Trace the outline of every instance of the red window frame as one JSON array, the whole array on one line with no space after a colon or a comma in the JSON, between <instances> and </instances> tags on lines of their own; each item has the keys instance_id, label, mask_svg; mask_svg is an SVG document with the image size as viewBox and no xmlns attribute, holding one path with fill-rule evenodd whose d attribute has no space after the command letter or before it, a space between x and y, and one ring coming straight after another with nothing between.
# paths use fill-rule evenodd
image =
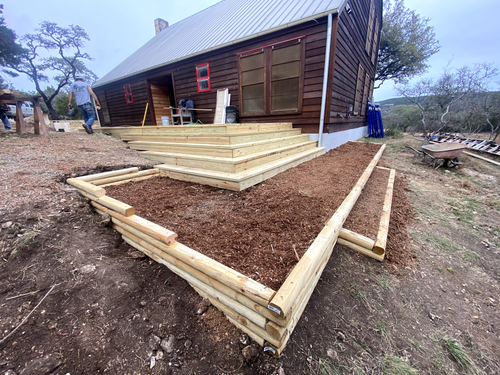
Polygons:
<instances>
[{"instance_id":1,"label":"red window frame","mask_svg":"<svg viewBox=\"0 0 500 375\"><path fill-rule=\"evenodd\" d=\"M127 104L131 104L134 102L133 97L131 86L130 84L126 84L123 86L125 95L126 102Z\"/></svg>"},{"instance_id":2,"label":"red window frame","mask_svg":"<svg viewBox=\"0 0 500 375\"><path fill-rule=\"evenodd\" d=\"M211 91L210 73L209 62L202 64L196 66L197 87L199 93L204 92ZM199 72L199 70L204 67L206 67L207 71L207 75L202 77L200 77ZM206 80L208 83L208 88L204 89L200 89L200 82Z\"/></svg>"}]
</instances>

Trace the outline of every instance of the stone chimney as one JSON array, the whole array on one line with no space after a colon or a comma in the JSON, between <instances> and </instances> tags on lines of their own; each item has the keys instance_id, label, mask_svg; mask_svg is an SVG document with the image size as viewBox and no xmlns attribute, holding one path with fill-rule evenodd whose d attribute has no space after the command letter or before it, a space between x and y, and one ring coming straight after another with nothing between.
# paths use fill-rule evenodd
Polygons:
<instances>
[{"instance_id":1,"label":"stone chimney","mask_svg":"<svg viewBox=\"0 0 500 375\"><path fill-rule=\"evenodd\" d=\"M169 23L166 21L160 18L158 18L154 20L155 30L156 35L165 29L169 26Z\"/></svg>"}]
</instances>

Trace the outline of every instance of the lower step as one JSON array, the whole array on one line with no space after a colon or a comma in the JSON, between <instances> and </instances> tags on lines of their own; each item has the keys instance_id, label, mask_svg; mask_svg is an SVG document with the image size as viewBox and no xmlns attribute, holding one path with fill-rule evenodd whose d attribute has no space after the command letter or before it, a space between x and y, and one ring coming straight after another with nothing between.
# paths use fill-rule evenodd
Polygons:
<instances>
[{"instance_id":1,"label":"lower step","mask_svg":"<svg viewBox=\"0 0 500 375\"><path fill-rule=\"evenodd\" d=\"M231 173L238 173L278 160L316 148L317 141L308 141L301 143L253 154L235 158L198 155L193 155L178 153L174 153L151 151L143 151L139 154L148 159L158 161L165 164L222 172Z\"/></svg>"},{"instance_id":2,"label":"lower step","mask_svg":"<svg viewBox=\"0 0 500 375\"><path fill-rule=\"evenodd\" d=\"M246 170L238 173L227 173L215 171L210 171L196 168L165 164L154 166L160 170L160 175L183 181L188 181L230 190L240 191L264 181L288 169L299 165L302 163L322 155L326 152L326 148L322 147L319 147L299 153Z\"/></svg>"}]
</instances>

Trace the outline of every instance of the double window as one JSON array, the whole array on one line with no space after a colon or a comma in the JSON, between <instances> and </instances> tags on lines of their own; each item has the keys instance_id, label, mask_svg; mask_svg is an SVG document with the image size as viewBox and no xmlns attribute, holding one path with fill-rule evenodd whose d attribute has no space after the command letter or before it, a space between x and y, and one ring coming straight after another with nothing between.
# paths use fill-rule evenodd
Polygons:
<instances>
[{"instance_id":1,"label":"double window","mask_svg":"<svg viewBox=\"0 0 500 375\"><path fill-rule=\"evenodd\" d=\"M303 39L296 39L281 44L263 47L255 50L240 54L240 85L241 115L256 115L290 113L296 113L301 111L302 107L303 50Z\"/></svg>"},{"instance_id":2,"label":"double window","mask_svg":"<svg viewBox=\"0 0 500 375\"><path fill-rule=\"evenodd\" d=\"M197 82L198 92L204 92L209 91L211 90L210 75L209 63L205 63L197 66L196 67Z\"/></svg>"}]
</instances>

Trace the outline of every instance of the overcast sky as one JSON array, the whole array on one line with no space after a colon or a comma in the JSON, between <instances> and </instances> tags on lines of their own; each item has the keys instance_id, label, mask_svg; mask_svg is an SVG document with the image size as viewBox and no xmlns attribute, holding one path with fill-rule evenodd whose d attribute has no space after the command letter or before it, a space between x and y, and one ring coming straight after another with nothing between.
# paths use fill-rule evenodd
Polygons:
<instances>
[{"instance_id":1,"label":"overcast sky","mask_svg":"<svg viewBox=\"0 0 500 375\"><path fill-rule=\"evenodd\" d=\"M0 0L4 5L4 15L7 26L15 30L18 36L33 32L41 21L48 20L64 27L72 24L82 26L90 36L91 41L87 43L85 49L95 60L87 64L101 78L154 36L154 19L162 18L172 24L177 22L218 2L210 0L170 1L150 0L135 1L101 0L72 1L50 0ZM429 76L438 76L446 64L452 59L451 66L456 67L484 62L500 63L500 0L478 0L474 1L456 0L405 0L406 6L431 19L430 23L435 29L436 36L440 43L442 49L428 61L432 67L429 71ZM385 83L381 88L375 91L375 100L382 100L396 96L392 83ZM11 79L15 87L22 90L34 90L33 84L25 78Z\"/></svg>"}]
</instances>

